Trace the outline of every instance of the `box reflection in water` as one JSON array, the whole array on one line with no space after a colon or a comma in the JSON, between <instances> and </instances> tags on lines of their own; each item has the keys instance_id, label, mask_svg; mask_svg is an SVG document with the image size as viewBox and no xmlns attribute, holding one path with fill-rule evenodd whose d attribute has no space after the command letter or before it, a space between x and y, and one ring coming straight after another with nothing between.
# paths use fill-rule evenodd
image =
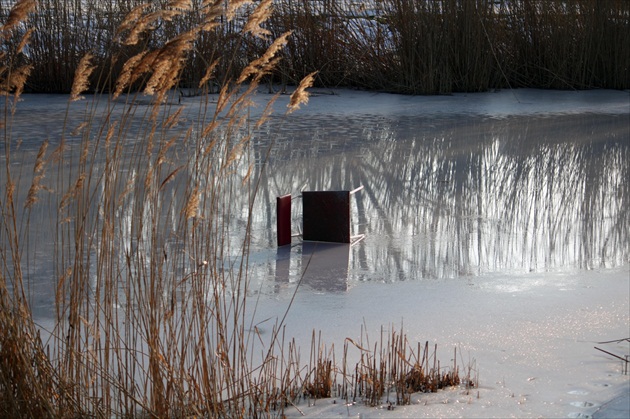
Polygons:
<instances>
[{"instance_id":1,"label":"box reflection in water","mask_svg":"<svg viewBox=\"0 0 630 419\"><path fill-rule=\"evenodd\" d=\"M299 281L299 275L304 275L300 286L307 286L314 290L332 292L346 291L348 287L348 273L350 249L351 244L341 243L303 242L301 246L301 265L294 282ZM276 282L281 283L288 283L290 279L291 248L286 246L277 249L276 266Z\"/></svg>"}]
</instances>

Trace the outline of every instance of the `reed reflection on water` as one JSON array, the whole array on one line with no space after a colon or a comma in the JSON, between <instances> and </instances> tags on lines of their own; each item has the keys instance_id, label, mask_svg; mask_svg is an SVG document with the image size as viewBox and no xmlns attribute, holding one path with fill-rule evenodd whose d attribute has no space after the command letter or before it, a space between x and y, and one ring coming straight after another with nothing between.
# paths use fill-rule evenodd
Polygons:
<instances>
[{"instance_id":1,"label":"reed reflection on water","mask_svg":"<svg viewBox=\"0 0 630 419\"><path fill-rule=\"evenodd\" d=\"M275 196L286 193L299 194L300 190L350 189L363 184L365 189L356 195L353 213L355 233L365 233L368 237L350 251L349 276L351 280L380 280L387 281L468 276L500 271L546 271L562 269L610 267L629 262L630 251L629 217L630 139L625 116L589 115L564 115L550 117L514 117L498 119L463 116L388 119L368 116L352 118L329 117L305 121L294 129L283 128L264 176L255 215L258 228L253 247L273 247L275 242ZM295 199L294 226L301 222L300 201Z\"/></svg>"},{"instance_id":2,"label":"reed reflection on water","mask_svg":"<svg viewBox=\"0 0 630 419\"><path fill-rule=\"evenodd\" d=\"M299 280L314 251L298 245L277 255L275 231L275 197L288 193L298 195L301 190L349 190L363 184L364 189L352 197L353 234L366 234L365 240L335 256L334 269L316 268L327 264L319 258L311 265L303 282L316 290L343 291L351 281L394 281L474 276L489 272L585 269L615 266L630 262L630 138L627 116L596 114L510 117L501 119L466 115L436 115L430 117L355 115L347 117L303 114L284 120L273 121L264 131L256 132L243 158L263 169L252 213L250 257L250 277L275 291ZM192 259L184 245L187 233L178 220L191 185L199 183L197 165L217 161L214 157L202 162L186 142L174 147L168 161L172 170L185 165L176 178L160 187L166 203L162 208L159 248L169 255L167 269L177 276L185 276L204 255ZM56 230L48 227L56 218L57 204L46 195L29 215L34 236L29 238L28 285L42 308L52 307L51 278L57 278L54 256L59 240ZM125 254L142 251L143 235L137 207L143 199L143 175L148 169L132 161L134 144L131 140L120 154L116 168L126 173L115 188L123 192L131 182L135 188L117 210L116 238L112 251L120 253L120 266L125 266ZM235 185L225 185L225 208L242 208L234 213L198 214L203 223L223 217L232 226L224 231L231 238L211 238L226 247L224 268L235 266L247 226L248 204L253 195L242 191L249 163L233 179ZM37 147L22 146L25 155L14 162L27 162L15 170L19 191L27 192ZM293 225L296 232L301 226L301 199L294 201ZM105 156L95 156L95 167L104 166ZM100 250L93 245L89 256L95 261ZM94 203L103 192L99 186L95 191ZM59 175L51 171L47 178L54 181ZM71 185L55 185L60 192ZM71 165L63 169L67 174L74 169ZM99 219L89 221L96 226Z\"/></svg>"}]
</instances>

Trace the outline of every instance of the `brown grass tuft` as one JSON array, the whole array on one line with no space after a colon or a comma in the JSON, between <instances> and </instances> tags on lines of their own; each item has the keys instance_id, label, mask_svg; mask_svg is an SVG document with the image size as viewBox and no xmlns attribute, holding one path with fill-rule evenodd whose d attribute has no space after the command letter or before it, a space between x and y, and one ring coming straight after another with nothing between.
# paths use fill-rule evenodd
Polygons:
<instances>
[{"instance_id":1,"label":"brown grass tuft","mask_svg":"<svg viewBox=\"0 0 630 419\"><path fill-rule=\"evenodd\" d=\"M12 180L7 180L6 184L3 186L5 186L5 190L6 202L8 204L13 202L14 195L15 191L15 184Z\"/></svg>"},{"instance_id":2,"label":"brown grass tuft","mask_svg":"<svg viewBox=\"0 0 630 419\"><path fill-rule=\"evenodd\" d=\"M200 25L201 30L206 31L210 31L220 25L220 19L223 15L224 10L223 5L223 0L204 0L202 4L201 10L202 14L202 22Z\"/></svg>"},{"instance_id":3,"label":"brown grass tuft","mask_svg":"<svg viewBox=\"0 0 630 419\"><path fill-rule=\"evenodd\" d=\"M29 28L23 36L15 51L18 53L22 53L24 48L30 41L31 37L35 30L35 28Z\"/></svg>"},{"instance_id":4,"label":"brown grass tuft","mask_svg":"<svg viewBox=\"0 0 630 419\"><path fill-rule=\"evenodd\" d=\"M60 202L59 208L62 209L67 207L71 199L76 198L82 190L87 176L85 172L82 172L78 177L75 182L63 196Z\"/></svg>"},{"instance_id":5,"label":"brown grass tuft","mask_svg":"<svg viewBox=\"0 0 630 419\"><path fill-rule=\"evenodd\" d=\"M41 185L41 182L45 176L45 157L48 146L48 141L44 141L40 147L37 155L36 160L33 171L34 174L32 183L29 189L26 201L24 205L25 209L30 209L38 200L37 194L41 190L45 188L45 187Z\"/></svg>"},{"instance_id":6,"label":"brown grass tuft","mask_svg":"<svg viewBox=\"0 0 630 419\"><path fill-rule=\"evenodd\" d=\"M14 5L11 10L7 19L6 23L0 28L0 32L3 32L6 39L10 38L10 31L15 28L19 24L27 20L29 14L34 12L36 8L37 4L36 0L18 0Z\"/></svg>"},{"instance_id":7,"label":"brown grass tuft","mask_svg":"<svg viewBox=\"0 0 630 419\"><path fill-rule=\"evenodd\" d=\"M118 38L120 38L121 34L128 31L131 32L123 43L128 45L137 43L139 31L145 30L146 22L140 22L144 11L151 6L151 3L143 3L132 9L125 17L118 27L116 33ZM134 34L135 38L131 35Z\"/></svg>"},{"instance_id":8,"label":"brown grass tuft","mask_svg":"<svg viewBox=\"0 0 630 419\"><path fill-rule=\"evenodd\" d=\"M164 45L155 56L145 57L149 60L145 64L152 70L152 74L147 83L144 92L150 95L156 94L158 99L157 102L162 102L166 95L167 91L173 88L176 84L185 61L186 55L192 48L196 39L199 30L197 28L181 34Z\"/></svg>"},{"instance_id":9,"label":"brown grass tuft","mask_svg":"<svg viewBox=\"0 0 630 419\"><path fill-rule=\"evenodd\" d=\"M196 186L191 193L187 202L184 208L185 219L191 219L197 215L200 203L200 196L198 187Z\"/></svg>"},{"instance_id":10,"label":"brown grass tuft","mask_svg":"<svg viewBox=\"0 0 630 419\"><path fill-rule=\"evenodd\" d=\"M256 82L258 80L277 62L273 60L279 50L285 46L291 33L289 30L273 41L273 42L263 55L246 66L237 80L237 84L243 83L253 75Z\"/></svg>"},{"instance_id":11,"label":"brown grass tuft","mask_svg":"<svg viewBox=\"0 0 630 419\"><path fill-rule=\"evenodd\" d=\"M123 66L122 70L116 82L116 86L114 91L113 98L114 100L120 96L128 87L136 81L139 76L138 73L137 68L148 53L147 51L142 51L134 56L127 60Z\"/></svg>"},{"instance_id":12,"label":"brown grass tuft","mask_svg":"<svg viewBox=\"0 0 630 419\"><path fill-rule=\"evenodd\" d=\"M271 15L273 6L273 0L261 0L259 4L251 14L243 30L243 33L250 33L254 36L265 40L271 33L268 29L263 29L260 25L267 21Z\"/></svg>"},{"instance_id":13,"label":"brown grass tuft","mask_svg":"<svg viewBox=\"0 0 630 419\"><path fill-rule=\"evenodd\" d=\"M118 124L117 122L113 122L108 128L107 133L105 139L105 145L107 148L111 144L112 140L118 129Z\"/></svg>"},{"instance_id":14,"label":"brown grass tuft","mask_svg":"<svg viewBox=\"0 0 630 419\"><path fill-rule=\"evenodd\" d=\"M9 72L8 76L0 85L0 95L5 95L5 96L13 94L15 101L19 100L27 81L30 74L33 68L33 65L24 65L17 68L11 72Z\"/></svg>"},{"instance_id":15,"label":"brown grass tuft","mask_svg":"<svg viewBox=\"0 0 630 419\"><path fill-rule=\"evenodd\" d=\"M221 60L217 59L216 59L208 66L198 85L200 89L204 87L214 76L213 75L214 71Z\"/></svg>"},{"instance_id":16,"label":"brown grass tuft","mask_svg":"<svg viewBox=\"0 0 630 419\"><path fill-rule=\"evenodd\" d=\"M300 108L300 105L308 103L309 97L309 93L305 90L313 85L315 76L318 72L313 72L303 78L298 87L291 95L289 104L287 105L288 109L287 113L291 113Z\"/></svg>"},{"instance_id":17,"label":"brown grass tuft","mask_svg":"<svg viewBox=\"0 0 630 419\"><path fill-rule=\"evenodd\" d=\"M82 121L77 127L72 130L71 135L73 136L77 136L84 132L89 125L89 122L85 121Z\"/></svg>"},{"instance_id":18,"label":"brown grass tuft","mask_svg":"<svg viewBox=\"0 0 630 419\"><path fill-rule=\"evenodd\" d=\"M80 94L89 88L89 79L96 66L91 66L91 61L93 57L91 53L87 53L87 54L83 56L76 71L71 91L70 97L70 101L76 101L84 98Z\"/></svg>"}]
</instances>

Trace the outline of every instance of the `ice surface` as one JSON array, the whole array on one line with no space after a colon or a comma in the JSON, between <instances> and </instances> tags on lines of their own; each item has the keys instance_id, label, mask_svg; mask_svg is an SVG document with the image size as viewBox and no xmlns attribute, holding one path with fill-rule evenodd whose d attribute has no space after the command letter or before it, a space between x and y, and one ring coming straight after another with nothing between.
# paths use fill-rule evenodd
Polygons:
<instances>
[{"instance_id":1,"label":"ice surface","mask_svg":"<svg viewBox=\"0 0 630 419\"><path fill-rule=\"evenodd\" d=\"M310 113L397 115L433 115L445 113L479 115L502 117L519 115L597 113L626 114L630 111L630 91L595 90L585 91L557 91L534 89L518 89L479 93L457 93L441 96L413 96L346 90L316 90L304 110Z\"/></svg>"}]
</instances>

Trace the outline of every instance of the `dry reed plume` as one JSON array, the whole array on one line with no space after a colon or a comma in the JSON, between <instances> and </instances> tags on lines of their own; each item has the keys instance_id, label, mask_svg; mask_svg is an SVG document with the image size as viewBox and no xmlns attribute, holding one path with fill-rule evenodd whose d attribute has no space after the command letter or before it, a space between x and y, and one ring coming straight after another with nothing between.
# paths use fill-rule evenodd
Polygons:
<instances>
[{"instance_id":1,"label":"dry reed plume","mask_svg":"<svg viewBox=\"0 0 630 419\"><path fill-rule=\"evenodd\" d=\"M70 94L70 100L75 101L81 99L81 93L88 89L90 82L89 78L96 67L91 65L91 61L93 57L92 54L86 54L81 60L75 74L73 85Z\"/></svg>"},{"instance_id":2,"label":"dry reed plume","mask_svg":"<svg viewBox=\"0 0 630 419\"><path fill-rule=\"evenodd\" d=\"M21 23L26 22L29 15L35 11L37 3L36 0L18 0L12 7L4 24L0 27L0 31L4 33L5 38L8 38L10 36L10 32L14 29Z\"/></svg>"},{"instance_id":3,"label":"dry reed plume","mask_svg":"<svg viewBox=\"0 0 630 419\"><path fill-rule=\"evenodd\" d=\"M308 94L306 90L312 86L314 82L317 72L313 72L305 77L300 83L295 91L291 95L290 100L288 105L288 112L291 113L300 108L300 105L308 103Z\"/></svg>"},{"instance_id":4,"label":"dry reed plume","mask_svg":"<svg viewBox=\"0 0 630 419\"><path fill-rule=\"evenodd\" d=\"M38 193L42 190L47 188L41 184L45 176L45 157L48 146L48 141L44 141L39 149L33 171L34 174L32 183L29 189L26 201L24 205L24 209L30 209L38 200Z\"/></svg>"}]
</instances>

